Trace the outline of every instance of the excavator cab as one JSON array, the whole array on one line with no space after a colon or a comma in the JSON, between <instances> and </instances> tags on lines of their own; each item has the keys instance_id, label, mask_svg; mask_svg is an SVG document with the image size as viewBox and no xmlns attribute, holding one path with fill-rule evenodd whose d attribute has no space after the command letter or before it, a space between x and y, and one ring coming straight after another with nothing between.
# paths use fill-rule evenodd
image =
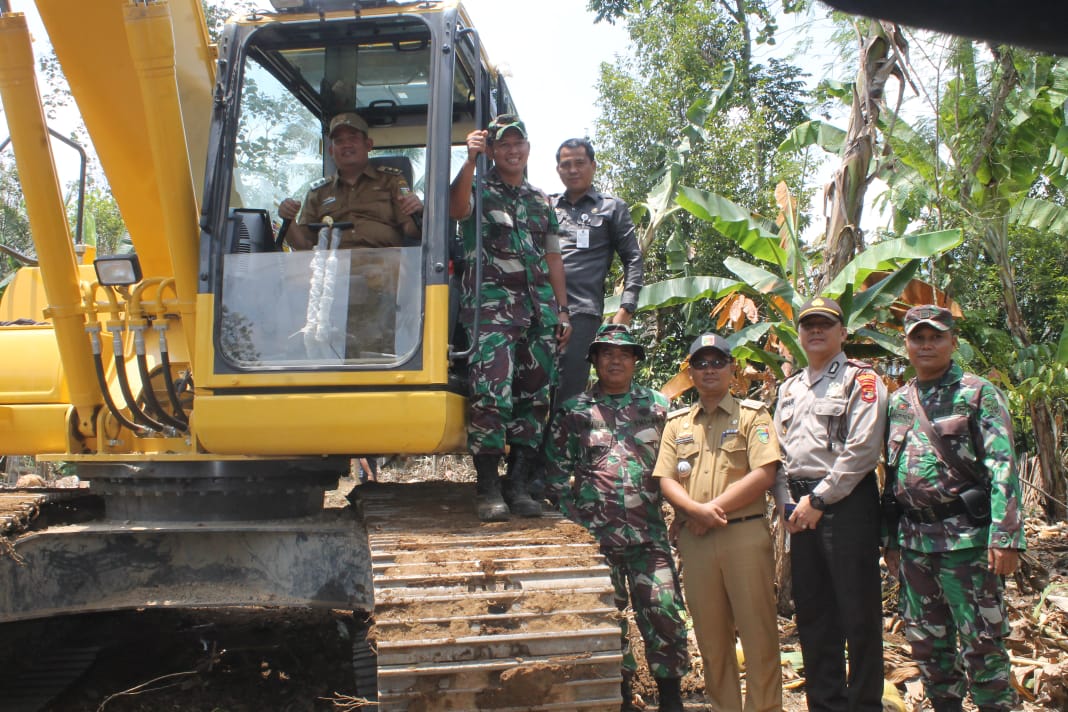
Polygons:
<instances>
[{"instance_id":1,"label":"excavator cab","mask_svg":"<svg viewBox=\"0 0 1068 712\"><path fill-rule=\"evenodd\" d=\"M452 249L456 229L447 216L448 184L464 153L463 138L498 107L512 107L504 82L492 83L475 35L457 9L399 12L393 7L352 12L348 11L332 15L290 13L271 19L254 15L231 24L222 43L216 93L230 98L214 106L202 208L198 303L211 318L199 319L197 342L209 371L196 380L206 393L197 400L198 436L213 453L247 449L250 436L307 454L326 452L443 452L463 449L463 335L456 327L457 290L449 285L462 265ZM371 165L398 173L423 200L422 239L384 247L331 247L342 232L338 227L320 229L321 249L293 250L285 242L276 208L287 196L301 200L308 190L334 178L327 128L333 115L354 111L366 121L374 144ZM236 418L232 405L253 392L258 400L255 418ZM327 399L321 391L325 385L334 389Z\"/></svg>"}]
</instances>

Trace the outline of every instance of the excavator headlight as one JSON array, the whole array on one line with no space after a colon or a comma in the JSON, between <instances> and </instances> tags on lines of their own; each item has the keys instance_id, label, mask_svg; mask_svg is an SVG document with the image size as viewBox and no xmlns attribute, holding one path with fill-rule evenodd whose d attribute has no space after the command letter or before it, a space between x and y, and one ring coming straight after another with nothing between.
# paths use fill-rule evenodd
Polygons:
<instances>
[{"instance_id":1,"label":"excavator headlight","mask_svg":"<svg viewBox=\"0 0 1068 712\"><path fill-rule=\"evenodd\" d=\"M99 257L93 262L98 281L101 285L112 286L125 286L135 284L142 280L142 271L136 254L129 254L111 255Z\"/></svg>"}]
</instances>

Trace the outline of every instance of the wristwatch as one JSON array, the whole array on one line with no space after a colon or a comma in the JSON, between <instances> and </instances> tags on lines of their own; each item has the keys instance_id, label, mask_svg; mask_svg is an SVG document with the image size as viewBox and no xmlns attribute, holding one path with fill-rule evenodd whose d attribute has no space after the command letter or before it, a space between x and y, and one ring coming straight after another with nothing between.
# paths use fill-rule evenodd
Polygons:
<instances>
[{"instance_id":1,"label":"wristwatch","mask_svg":"<svg viewBox=\"0 0 1068 712\"><path fill-rule=\"evenodd\" d=\"M559 305L557 309L557 312L561 314L570 314L570 311L568 306L564 305Z\"/></svg>"},{"instance_id":2,"label":"wristwatch","mask_svg":"<svg viewBox=\"0 0 1068 712\"><path fill-rule=\"evenodd\" d=\"M826 509L827 504L822 496L813 493L809 495L809 503L812 508L822 512Z\"/></svg>"}]
</instances>

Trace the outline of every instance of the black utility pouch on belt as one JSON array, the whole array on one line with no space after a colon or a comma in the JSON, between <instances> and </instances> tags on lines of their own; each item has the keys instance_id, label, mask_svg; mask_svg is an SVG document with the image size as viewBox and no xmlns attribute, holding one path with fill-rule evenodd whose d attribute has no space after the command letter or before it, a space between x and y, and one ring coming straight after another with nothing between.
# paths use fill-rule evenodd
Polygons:
<instances>
[{"instance_id":1,"label":"black utility pouch on belt","mask_svg":"<svg viewBox=\"0 0 1068 712\"><path fill-rule=\"evenodd\" d=\"M988 525L991 521L991 500L989 490L981 487L974 487L961 492L958 496L968 517L974 525L979 526Z\"/></svg>"}]
</instances>

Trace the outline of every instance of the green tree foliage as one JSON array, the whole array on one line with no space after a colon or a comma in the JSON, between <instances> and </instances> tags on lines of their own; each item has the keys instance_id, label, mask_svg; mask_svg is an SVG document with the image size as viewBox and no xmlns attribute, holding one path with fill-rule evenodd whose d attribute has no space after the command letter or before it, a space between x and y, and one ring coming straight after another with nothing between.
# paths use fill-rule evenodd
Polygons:
<instances>
[{"instance_id":1,"label":"green tree foliage","mask_svg":"<svg viewBox=\"0 0 1068 712\"><path fill-rule=\"evenodd\" d=\"M753 12L734 13L728 4L701 1L655 3L651 2L590 4L607 19L624 20L632 41L632 55L602 67L599 89L602 114L597 127L600 181L633 205L643 203L662 181L666 170L676 170L675 184L699 186L722 194L739 203L768 211L774 206L772 187L782 178L794 183L801 169L793 159L781 159L775 149L789 131L805 118L806 94L800 69L778 60L752 64L752 47L758 38L770 39L755 3L745 3ZM724 256L745 254L712 226L679 212L665 223L646 250L647 282L678 277L728 277L722 263ZM660 378L674 370L689 338L710 326L709 302L662 309L656 313L655 336L662 348L655 349L646 364ZM720 109L707 115L702 123L687 119L698 97L708 97L732 82L733 90Z\"/></svg>"}]
</instances>

